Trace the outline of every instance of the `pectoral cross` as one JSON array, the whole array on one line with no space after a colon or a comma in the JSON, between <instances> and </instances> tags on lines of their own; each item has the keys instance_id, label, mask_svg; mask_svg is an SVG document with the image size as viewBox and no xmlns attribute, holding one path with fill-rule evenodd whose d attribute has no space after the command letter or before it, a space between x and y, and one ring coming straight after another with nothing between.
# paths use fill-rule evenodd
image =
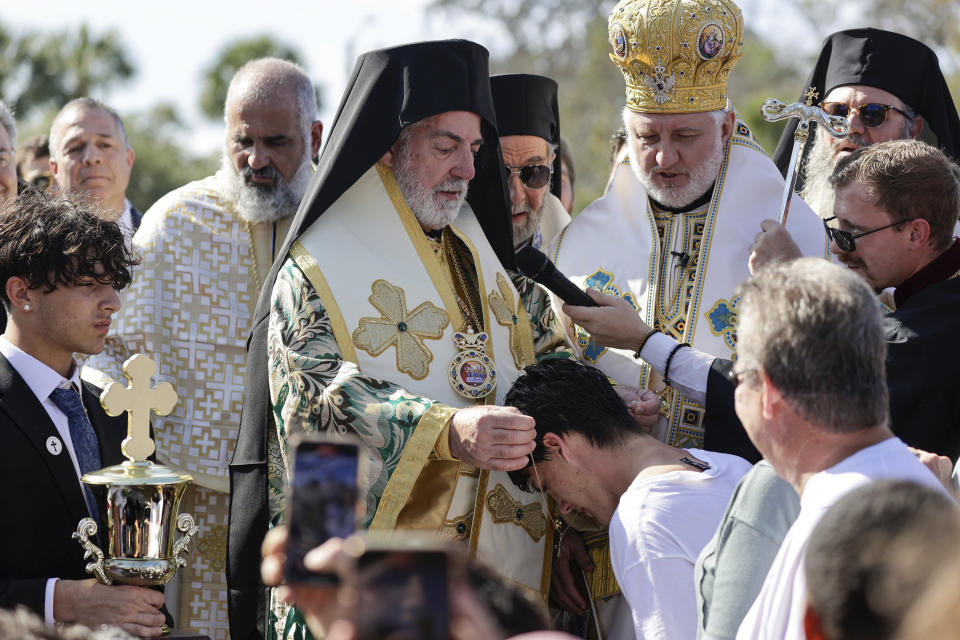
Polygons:
<instances>
[{"instance_id":1,"label":"pectoral cross","mask_svg":"<svg viewBox=\"0 0 960 640\"><path fill-rule=\"evenodd\" d=\"M128 412L128 434L121 444L122 451L127 458L135 462L143 461L154 452L155 446L149 432L151 411L163 416L169 414L177 403L177 395L172 385L167 382L160 382L155 387L150 386L152 376L156 371L156 365L152 359L142 354L135 354L124 363L123 372L130 382L126 387L114 381L107 385L100 398L101 404L109 416L120 416L124 411Z\"/></svg>"}]
</instances>

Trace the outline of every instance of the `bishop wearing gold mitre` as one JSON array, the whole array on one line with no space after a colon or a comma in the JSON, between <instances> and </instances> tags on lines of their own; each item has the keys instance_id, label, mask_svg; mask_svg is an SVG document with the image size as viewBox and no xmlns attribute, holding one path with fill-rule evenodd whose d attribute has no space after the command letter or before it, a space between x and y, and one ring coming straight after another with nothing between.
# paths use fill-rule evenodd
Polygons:
<instances>
[{"instance_id":1,"label":"bishop wearing gold mitre","mask_svg":"<svg viewBox=\"0 0 960 640\"><path fill-rule=\"evenodd\" d=\"M749 248L765 219L776 219L785 180L729 101L726 84L742 52L744 30L741 11L732 0L622 0L609 15L610 58L622 73L626 84L626 104L623 114L629 152L612 177L605 194L580 213L557 239L551 253L559 269L579 286L626 298L655 332L633 350L600 347L583 329L567 320L568 330L585 361L594 364L619 383L653 390L662 397L661 419L653 432L660 439L678 448L703 446L704 396L691 388L705 389L711 358L690 368L703 382L670 377L670 363L691 357L687 344L713 356L736 359L737 300L734 287L748 276ZM793 197L787 228L805 255L828 257L828 244L820 219L797 197Z\"/></svg>"}]
</instances>

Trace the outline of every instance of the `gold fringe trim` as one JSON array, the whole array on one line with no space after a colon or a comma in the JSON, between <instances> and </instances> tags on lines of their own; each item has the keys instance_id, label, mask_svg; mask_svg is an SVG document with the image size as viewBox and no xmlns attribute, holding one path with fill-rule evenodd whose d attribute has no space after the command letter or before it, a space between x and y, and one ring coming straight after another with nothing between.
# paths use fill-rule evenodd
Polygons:
<instances>
[{"instance_id":1,"label":"gold fringe trim","mask_svg":"<svg viewBox=\"0 0 960 640\"><path fill-rule=\"evenodd\" d=\"M591 591L595 599L607 598L621 593L612 568L608 534L605 530L596 534L584 535L584 542L595 567L594 571L587 574L590 585Z\"/></svg>"}]
</instances>

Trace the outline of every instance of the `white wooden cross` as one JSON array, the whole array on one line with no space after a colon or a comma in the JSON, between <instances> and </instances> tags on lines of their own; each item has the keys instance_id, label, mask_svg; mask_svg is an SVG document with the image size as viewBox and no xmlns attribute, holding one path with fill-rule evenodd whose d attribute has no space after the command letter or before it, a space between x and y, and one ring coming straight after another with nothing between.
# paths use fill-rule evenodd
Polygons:
<instances>
[{"instance_id":1,"label":"white wooden cross","mask_svg":"<svg viewBox=\"0 0 960 640\"><path fill-rule=\"evenodd\" d=\"M128 420L128 434L121 444L122 451L127 458L135 462L146 460L155 450L155 444L149 433L151 411L163 416L169 414L177 403L177 395L172 385L167 382L160 382L154 387L150 387L151 379L156 370L156 366L153 360L144 354L135 354L124 363L123 372L130 381L129 385L125 387L116 382L109 383L100 396L101 404L108 415L116 417L125 411L129 413Z\"/></svg>"}]
</instances>

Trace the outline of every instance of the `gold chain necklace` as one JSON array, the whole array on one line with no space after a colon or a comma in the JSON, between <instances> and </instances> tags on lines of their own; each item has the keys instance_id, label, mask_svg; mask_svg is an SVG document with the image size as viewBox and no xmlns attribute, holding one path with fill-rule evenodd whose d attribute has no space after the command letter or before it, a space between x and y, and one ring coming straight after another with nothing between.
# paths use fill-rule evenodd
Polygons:
<instances>
[{"instance_id":1,"label":"gold chain necklace","mask_svg":"<svg viewBox=\"0 0 960 640\"><path fill-rule=\"evenodd\" d=\"M482 331L483 327L482 316L476 307L468 285L466 276L462 265L463 257L451 238L452 234L448 228L444 228L441 238L443 253L451 267L453 272L455 283L454 289L462 312L469 327L477 331Z\"/></svg>"}]
</instances>

